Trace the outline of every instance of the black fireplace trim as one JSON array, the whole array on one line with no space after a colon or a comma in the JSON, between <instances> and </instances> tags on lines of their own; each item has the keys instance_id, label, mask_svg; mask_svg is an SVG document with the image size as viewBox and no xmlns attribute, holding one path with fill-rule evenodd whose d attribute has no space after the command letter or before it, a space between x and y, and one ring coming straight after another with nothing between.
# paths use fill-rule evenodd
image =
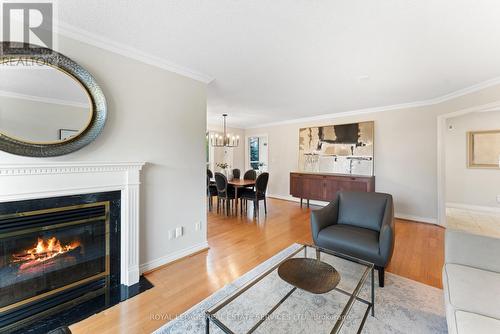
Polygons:
<instances>
[{"instance_id":1,"label":"black fireplace trim","mask_svg":"<svg viewBox=\"0 0 500 334\"><path fill-rule=\"evenodd\" d=\"M150 281L141 275L139 282L131 286L127 286L123 285L113 288L109 295L110 297L107 301L105 296L101 295L60 312L54 314L48 317L30 324L30 325L19 329L8 334L45 334L54 329L59 327L68 326L81 321L91 316L137 295L154 287Z\"/></svg>"},{"instance_id":2,"label":"black fireplace trim","mask_svg":"<svg viewBox=\"0 0 500 334\"><path fill-rule=\"evenodd\" d=\"M110 266L109 289L106 289L106 279L99 280L79 286L18 309L0 314L0 333L4 332L3 328L8 328L20 319L32 318L38 315L43 316L42 320L37 320L18 332L23 334L29 328L45 328L46 319L57 316L56 312L60 313L62 308L53 307L58 303L67 306L70 313L75 313L74 309L78 306L73 302L78 298L83 305L93 301L95 306L99 306L103 309L111 306L111 301L117 303L122 299L123 289L120 283L120 275L121 267L120 263L121 247L121 191L115 191L98 193L75 195L0 203L0 216L7 217L12 214L57 208L61 208L101 202L109 202L110 247L109 252ZM0 233L5 233L11 230L9 219L0 220ZM86 288L90 295L85 296L83 292ZM96 301L102 298L105 302L100 304ZM52 308L54 312L49 314Z\"/></svg>"}]
</instances>

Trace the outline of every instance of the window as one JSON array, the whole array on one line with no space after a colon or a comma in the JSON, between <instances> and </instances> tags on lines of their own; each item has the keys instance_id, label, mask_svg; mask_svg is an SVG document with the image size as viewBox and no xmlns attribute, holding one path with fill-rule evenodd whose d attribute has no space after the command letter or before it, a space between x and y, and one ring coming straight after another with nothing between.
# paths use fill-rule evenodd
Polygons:
<instances>
[{"instance_id":1,"label":"window","mask_svg":"<svg viewBox=\"0 0 500 334\"><path fill-rule=\"evenodd\" d=\"M267 135L259 135L261 136L248 137L246 144L247 155L246 159L247 168L249 168L263 172L263 171L267 171L268 159L268 140Z\"/></svg>"},{"instance_id":2,"label":"window","mask_svg":"<svg viewBox=\"0 0 500 334\"><path fill-rule=\"evenodd\" d=\"M255 170L259 170L260 156L260 142L259 137L250 137L249 140L249 152L250 160L249 158L250 163L250 167Z\"/></svg>"}]
</instances>

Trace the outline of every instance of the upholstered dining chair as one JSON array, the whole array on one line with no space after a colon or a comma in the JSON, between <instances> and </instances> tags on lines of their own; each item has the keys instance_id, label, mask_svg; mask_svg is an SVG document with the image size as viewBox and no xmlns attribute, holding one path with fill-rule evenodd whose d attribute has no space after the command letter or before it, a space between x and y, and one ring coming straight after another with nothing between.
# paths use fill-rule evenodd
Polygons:
<instances>
[{"instance_id":1,"label":"upholstered dining chair","mask_svg":"<svg viewBox=\"0 0 500 334\"><path fill-rule=\"evenodd\" d=\"M393 199L391 195L382 193L352 192L338 192L336 199L324 208L311 212L311 226L314 243L320 247L341 253L373 263L379 274L379 286L384 287L384 272L392 257L395 237L394 226L394 216Z\"/></svg>"},{"instance_id":2,"label":"upholstered dining chair","mask_svg":"<svg viewBox=\"0 0 500 334\"><path fill-rule=\"evenodd\" d=\"M257 176L257 174L255 170L251 169L245 172L243 178L245 180L256 180ZM254 190L254 186L247 186L244 188Z\"/></svg>"},{"instance_id":3,"label":"upholstered dining chair","mask_svg":"<svg viewBox=\"0 0 500 334\"><path fill-rule=\"evenodd\" d=\"M213 199L215 196L216 198L218 194L217 187L211 182L211 178L210 175L207 174L207 193L208 207L209 211L212 211L213 209Z\"/></svg>"},{"instance_id":4,"label":"upholstered dining chair","mask_svg":"<svg viewBox=\"0 0 500 334\"><path fill-rule=\"evenodd\" d=\"M233 178L238 179L240 179L241 174L240 169L234 169L232 170Z\"/></svg>"},{"instance_id":5,"label":"upholstered dining chair","mask_svg":"<svg viewBox=\"0 0 500 334\"><path fill-rule=\"evenodd\" d=\"M257 176L256 171L252 169L251 170L247 170L244 174L244 175L243 179L248 180L256 180Z\"/></svg>"},{"instance_id":6,"label":"upholstered dining chair","mask_svg":"<svg viewBox=\"0 0 500 334\"><path fill-rule=\"evenodd\" d=\"M257 217L259 214L259 204L262 200L264 203L265 214L267 215L267 205L266 194L269 177L269 173L266 172L259 175L256 180L255 185L255 190L245 189L242 194L241 199L241 208L242 210L244 205L247 210L248 201L253 202L254 206L254 217Z\"/></svg>"},{"instance_id":7,"label":"upholstered dining chair","mask_svg":"<svg viewBox=\"0 0 500 334\"><path fill-rule=\"evenodd\" d=\"M216 172L215 175L215 181L217 189L218 202L217 205L217 211L219 214L220 210L219 205L222 204L222 210L225 210L226 214L229 215L231 211L231 200L237 200L235 197L235 192L233 187L228 187L228 181L226 176L222 173ZM240 193L238 193L238 197L242 197Z\"/></svg>"}]
</instances>

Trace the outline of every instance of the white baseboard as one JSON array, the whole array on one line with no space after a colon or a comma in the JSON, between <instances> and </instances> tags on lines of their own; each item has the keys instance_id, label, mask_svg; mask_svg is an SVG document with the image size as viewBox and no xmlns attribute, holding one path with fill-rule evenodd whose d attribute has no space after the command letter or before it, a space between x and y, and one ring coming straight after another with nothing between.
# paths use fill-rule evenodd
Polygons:
<instances>
[{"instance_id":1,"label":"white baseboard","mask_svg":"<svg viewBox=\"0 0 500 334\"><path fill-rule=\"evenodd\" d=\"M431 224L438 225L437 218L423 217L405 214L403 213L397 213L396 211L395 216L396 218L406 220L418 222Z\"/></svg>"},{"instance_id":2,"label":"white baseboard","mask_svg":"<svg viewBox=\"0 0 500 334\"><path fill-rule=\"evenodd\" d=\"M437 218L422 217L401 213L397 213L396 211L395 216L397 218L407 220L431 224L438 225ZM296 202L300 202L300 199L287 195L288 196L280 195L268 194L267 197ZM325 206L329 203L327 202L311 200L309 204L321 206ZM305 204L305 199L304 202Z\"/></svg>"},{"instance_id":3,"label":"white baseboard","mask_svg":"<svg viewBox=\"0 0 500 334\"><path fill-rule=\"evenodd\" d=\"M494 213L500 213L500 207L481 206L458 203L457 203L450 202L446 203L446 208L450 208L461 209L466 210L483 212Z\"/></svg>"},{"instance_id":4,"label":"white baseboard","mask_svg":"<svg viewBox=\"0 0 500 334\"><path fill-rule=\"evenodd\" d=\"M154 260L144 263L140 265L140 272L141 274L155 269L159 267L188 256L206 249L209 248L207 240L205 242L198 244L192 246L175 252L164 256Z\"/></svg>"}]
</instances>

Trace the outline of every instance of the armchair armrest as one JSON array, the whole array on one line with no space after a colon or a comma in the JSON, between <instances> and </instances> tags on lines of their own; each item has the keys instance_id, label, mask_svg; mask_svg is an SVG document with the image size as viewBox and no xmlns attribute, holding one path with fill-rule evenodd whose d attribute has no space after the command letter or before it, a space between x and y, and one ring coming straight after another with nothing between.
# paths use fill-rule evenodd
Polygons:
<instances>
[{"instance_id":1,"label":"armchair armrest","mask_svg":"<svg viewBox=\"0 0 500 334\"><path fill-rule=\"evenodd\" d=\"M500 261L499 257L500 251L500 239L468 233L448 228L445 233L445 262L447 263L464 265L480 269L496 272L500 272Z\"/></svg>"},{"instance_id":2,"label":"armchair armrest","mask_svg":"<svg viewBox=\"0 0 500 334\"><path fill-rule=\"evenodd\" d=\"M332 225L337 224L338 218L338 198L333 201L323 208L319 210L313 210L311 213L311 227L314 243L317 243L317 238L320 231L328 226Z\"/></svg>"},{"instance_id":3,"label":"armchair armrest","mask_svg":"<svg viewBox=\"0 0 500 334\"><path fill-rule=\"evenodd\" d=\"M379 250L380 254L385 261L386 266L391 260L394 248L395 238L394 215L394 208L393 203L392 196L389 196L387 200L380 232L379 237Z\"/></svg>"}]
</instances>

